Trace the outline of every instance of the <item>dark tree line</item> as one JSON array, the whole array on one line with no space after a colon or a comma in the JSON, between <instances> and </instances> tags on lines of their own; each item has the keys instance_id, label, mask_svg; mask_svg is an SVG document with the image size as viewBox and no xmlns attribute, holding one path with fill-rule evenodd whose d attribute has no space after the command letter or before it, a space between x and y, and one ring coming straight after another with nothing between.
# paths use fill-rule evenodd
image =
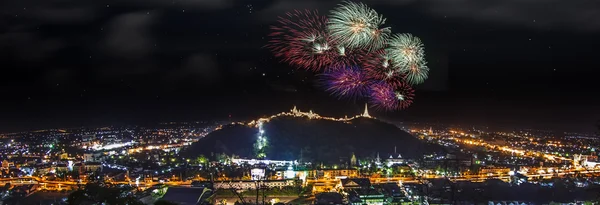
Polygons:
<instances>
[{"instance_id":1,"label":"dark tree line","mask_svg":"<svg viewBox=\"0 0 600 205\"><path fill-rule=\"evenodd\" d=\"M120 205L144 205L136 197L131 194L132 187L124 186L118 186L96 183L88 183L83 188L76 191L70 194L67 201L68 204L97 204Z\"/></svg>"}]
</instances>

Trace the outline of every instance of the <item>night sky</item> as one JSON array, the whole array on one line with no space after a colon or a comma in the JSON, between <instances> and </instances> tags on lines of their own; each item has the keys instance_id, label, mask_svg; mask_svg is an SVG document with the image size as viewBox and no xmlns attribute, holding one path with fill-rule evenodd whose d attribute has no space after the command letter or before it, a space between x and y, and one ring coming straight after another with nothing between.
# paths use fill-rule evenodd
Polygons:
<instances>
[{"instance_id":1,"label":"night sky","mask_svg":"<svg viewBox=\"0 0 600 205\"><path fill-rule=\"evenodd\" d=\"M166 121L198 120L233 117L241 118L276 113L297 104L302 109L311 108L320 113L334 115L355 114L362 111L364 101L343 101L329 95L316 86L314 73L299 71L275 60L265 47L269 26L275 22L278 16L295 9L318 9L324 15L340 1L319 0L13 0L0 2L0 67L3 71L0 83L0 132L41 128L130 124ZM591 131L600 116L600 93L598 89L600 30L600 2L590 0L364 0L387 19L386 24L395 33L408 32L420 37L424 43L431 73L425 84L418 86L413 106L404 111L374 114L382 117L410 121L567 130L572 131Z\"/></svg>"}]
</instances>

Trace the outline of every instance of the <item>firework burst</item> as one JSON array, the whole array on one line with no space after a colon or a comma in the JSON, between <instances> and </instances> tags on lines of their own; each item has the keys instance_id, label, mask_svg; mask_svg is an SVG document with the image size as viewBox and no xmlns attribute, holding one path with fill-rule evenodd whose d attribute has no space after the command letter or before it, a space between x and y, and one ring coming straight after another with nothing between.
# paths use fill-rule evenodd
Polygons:
<instances>
[{"instance_id":1,"label":"firework burst","mask_svg":"<svg viewBox=\"0 0 600 205\"><path fill-rule=\"evenodd\" d=\"M369 89L369 81L363 70L356 66L351 66L340 69L332 70L323 74L322 79L327 91L331 93L331 94L340 98L345 98L356 99L364 96L368 93Z\"/></svg>"},{"instance_id":2,"label":"firework burst","mask_svg":"<svg viewBox=\"0 0 600 205\"><path fill-rule=\"evenodd\" d=\"M310 10L301 11L287 12L286 17L279 17L278 25L271 27L270 39L267 48L271 49L275 56L292 65L303 69L314 70L319 70L326 67L329 67L335 56L336 50L327 31L327 18L318 14L318 11L308 11Z\"/></svg>"},{"instance_id":3,"label":"firework burst","mask_svg":"<svg viewBox=\"0 0 600 205\"><path fill-rule=\"evenodd\" d=\"M331 63L329 67L331 69L338 69L343 68L360 65L361 61L361 59L363 59L366 54L363 50L355 49L346 49L345 47L337 45L335 49L337 51L331 56L332 60Z\"/></svg>"},{"instance_id":4,"label":"firework burst","mask_svg":"<svg viewBox=\"0 0 600 205\"><path fill-rule=\"evenodd\" d=\"M386 49L392 59L394 63L401 67L405 67L412 64L424 61L424 47L420 39L410 34L395 34L388 42L388 48Z\"/></svg>"},{"instance_id":5,"label":"firework burst","mask_svg":"<svg viewBox=\"0 0 600 205\"><path fill-rule=\"evenodd\" d=\"M348 48L354 48L374 50L381 48L385 45L390 34L390 28L378 28L385 23L385 19L374 10L362 3L345 2L341 4L331 12L330 19L328 23L328 28L333 40Z\"/></svg>"},{"instance_id":6,"label":"firework burst","mask_svg":"<svg viewBox=\"0 0 600 205\"><path fill-rule=\"evenodd\" d=\"M429 68L426 65L424 50L424 47L420 39L410 34L397 34L392 37L388 43L388 47L386 50L389 54L393 63L399 67L398 71L400 71L404 76L405 81L413 85L423 83L428 77Z\"/></svg>"},{"instance_id":7,"label":"firework burst","mask_svg":"<svg viewBox=\"0 0 600 205\"><path fill-rule=\"evenodd\" d=\"M266 47L270 48L274 55L292 66L303 69L322 72L320 80L326 91L339 98L357 99L363 97L367 97L372 107L388 111L404 109L412 104L414 96L414 89L410 86L422 83L428 78L429 69L425 60L424 46L420 39L410 34L396 34L392 36L389 28L381 28L386 20L374 10L364 4L345 1L332 10L328 17L319 15L317 11L296 11L288 13L285 17L280 17L277 25L271 27L270 40Z\"/></svg>"},{"instance_id":8,"label":"firework burst","mask_svg":"<svg viewBox=\"0 0 600 205\"><path fill-rule=\"evenodd\" d=\"M363 56L363 57L360 61L366 73L369 77L378 80L384 80L384 81L400 79L400 73L394 65L391 57L387 51L383 50L377 50L377 51L369 53Z\"/></svg>"},{"instance_id":9,"label":"firework burst","mask_svg":"<svg viewBox=\"0 0 600 205\"><path fill-rule=\"evenodd\" d=\"M421 62L417 62L411 63L406 66L400 68L400 71L403 73L405 81L413 85L420 84L424 82L428 77L429 69L426 65L426 61L419 61Z\"/></svg>"},{"instance_id":10,"label":"firework burst","mask_svg":"<svg viewBox=\"0 0 600 205\"><path fill-rule=\"evenodd\" d=\"M409 85L405 83L401 83L394 85L387 83L383 82L379 82L371 85L370 92L370 101L373 108L390 111L393 110L404 109L411 105L414 98L414 92L413 88Z\"/></svg>"}]
</instances>

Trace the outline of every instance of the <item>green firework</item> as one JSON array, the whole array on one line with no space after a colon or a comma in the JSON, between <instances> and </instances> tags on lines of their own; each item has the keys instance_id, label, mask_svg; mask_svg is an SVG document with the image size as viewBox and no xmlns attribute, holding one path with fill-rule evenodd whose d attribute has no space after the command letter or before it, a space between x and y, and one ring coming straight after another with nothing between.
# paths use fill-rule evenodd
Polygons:
<instances>
[{"instance_id":1,"label":"green firework","mask_svg":"<svg viewBox=\"0 0 600 205\"><path fill-rule=\"evenodd\" d=\"M387 44L388 44L387 51L390 55L394 64L395 64L401 67L406 67L410 65L419 64L424 60L424 47L420 39L410 34L394 34L390 39Z\"/></svg>"},{"instance_id":2,"label":"green firework","mask_svg":"<svg viewBox=\"0 0 600 205\"><path fill-rule=\"evenodd\" d=\"M370 50L382 48L385 45L390 34L390 28L378 28L385 23L385 19L374 10L362 3L344 2L332 11L329 17L328 27L330 34L335 42L349 48L370 49Z\"/></svg>"},{"instance_id":3,"label":"green firework","mask_svg":"<svg viewBox=\"0 0 600 205\"><path fill-rule=\"evenodd\" d=\"M405 81L413 85L420 84L424 82L428 77L429 69L426 64L427 63L423 60L411 63L408 64L408 65L400 67L399 71L404 74Z\"/></svg>"}]
</instances>

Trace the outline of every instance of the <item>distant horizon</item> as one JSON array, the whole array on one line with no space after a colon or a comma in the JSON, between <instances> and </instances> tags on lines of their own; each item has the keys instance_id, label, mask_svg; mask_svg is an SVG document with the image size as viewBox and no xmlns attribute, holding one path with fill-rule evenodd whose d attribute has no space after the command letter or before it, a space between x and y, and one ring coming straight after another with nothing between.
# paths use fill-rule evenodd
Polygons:
<instances>
[{"instance_id":1,"label":"distant horizon","mask_svg":"<svg viewBox=\"0 0 600 205\"><path fill-rule=\"evenodd\" d=\"M336 116L323 114L318 113L321 111L325 111L331 113L332 109L322 108L303 108L295 105L291 105L290 108L278 111L272 111L269 113L250 115L239 116L234 113L225 114L219 117L208 117L188 120L184 119L175 119L178 117L174 117L170 120L160 120L139 122L123 123L117 123L103 122L95 124L79 125L49 126L40 126L39 128L23 129L11 131L1 131L0 134L7 134L55 129L68 129L91 128L114 127L141 126L160 126L169 123L180 123L203 122L213 123L212 122L235 120L242 121L248 121L288 111L295 107L302 112L307 112L311 111L324 117L329 117L340 118L347 116L360 115L363 111ZM528 129L542 131L551 131L557 133L564 133L573 132L582 134L598 136L596 132L591 129L589 131L572 129L570 130L556 129L536 127L531 126L531 127L516 124L478 125L465 123L445 122L441 122L434 120L403 119L399 117L391 117L385 113L381 113L369 106L369 114L374 117L383 120L394 122L399 122L411 124L419 123L428 124L435 126L456 126L468 128L474 127L478 128L485 127L489 129L508 131L521 130L526 130ZM590 123L590 127L594 127L594 123Z\"/></svg>"}]
</instances>

